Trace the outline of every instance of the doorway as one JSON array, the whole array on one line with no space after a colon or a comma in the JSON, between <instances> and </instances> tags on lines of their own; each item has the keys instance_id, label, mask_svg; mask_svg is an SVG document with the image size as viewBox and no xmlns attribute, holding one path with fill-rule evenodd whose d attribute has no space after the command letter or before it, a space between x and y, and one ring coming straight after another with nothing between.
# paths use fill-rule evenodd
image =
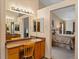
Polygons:
<instances>
[{"instance_id":1,"label":"doorway","mask_svg":"<svg viewBox=\"0 0 79 59\"><path fill-rule=\"evenodd\" d=\"M27 18L24 18L23 22L24 24L23 23L24 29L24 37L29 37L29 17L25 17Z\"/></svg>"},{"instance_id":2,"label":"doorway","mask_svg":"<svg viewBox=\"0 0 79 59\"><path fill-rule=\"evenodd\" d=\"M74 6L70 6L58 9L54 10L53 9L50 13L51 15L50 19L51 17L51 31L52 45L52 58L57 59L74 59L75 55L74 57L75 53L75 34L74 36L75 32L73 28L73 27L76 28L73 26L75 22L75 6L73 5Z\"/></svg>"}]
</instances>

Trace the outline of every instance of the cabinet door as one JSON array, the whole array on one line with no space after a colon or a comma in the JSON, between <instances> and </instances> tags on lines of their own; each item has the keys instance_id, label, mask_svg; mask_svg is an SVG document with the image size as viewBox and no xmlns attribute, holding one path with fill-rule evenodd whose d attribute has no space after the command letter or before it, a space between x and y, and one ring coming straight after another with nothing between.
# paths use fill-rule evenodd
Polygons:
<instances>
[{"instance_id":1,"label":"cabinet door","mask_svg":"<svg viewBox=\"0 0 79 59\"><path fill-rule=\"evenodd\" d=\"M45 53L45 42L43 40L41 43L41 58L44 57Z\"/></svg>"},{"instance_id":2,"label":"cabinet door","mask_svg":"<svg viewBox=\"0 0 79 59\"><path fill-rule=\"evenodd\" d=\"M35 44L35 59L40 59L40 58L41 54L40 56L41 52L40 47L40 42L39 42Z\"/></svg>"},{"instance_id":3,"label":"cabinet door","mask_svg":"<svg viewBox=\"0 0 79 59\"><path fill-rule=\"evenodd\" d=\"M14 48L8 49L8 59L19 59L19 48L17 47L18 48Z\"/></svg>"},{"instance_id":4,"label":"cabinet door","mask_svg":"<svg viewBox=\"0 0 79 59\"><path fill-rule=\"evenodd\" d=\"M19 59L19 54L18 54L14 53L16 54L9 54L8 59Z\"/></svg>"}]
</instances>

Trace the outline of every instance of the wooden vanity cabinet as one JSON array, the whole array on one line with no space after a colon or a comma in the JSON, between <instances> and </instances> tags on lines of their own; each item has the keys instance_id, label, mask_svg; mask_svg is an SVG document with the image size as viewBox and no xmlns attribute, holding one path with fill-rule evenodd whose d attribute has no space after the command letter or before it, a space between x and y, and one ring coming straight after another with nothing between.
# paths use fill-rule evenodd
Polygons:
<instances>
[{"instance_id":1,"label":"wooden vanity cabinet","mask_svg":"<svg viewBox=\"0 0 79 59\"><path fill-rule=\"evenodd\" d=\"M41 57L40 58L41 54L40 52L41 52L40 48L41 50L40 46L40 42L39 42L35 44L35 54L34 52L35 56L34 54L35 59L40 59Z\"/></svg>"},{"instance_id":2,"label":"wooden vanity cabinet","mask_svg":"<svg viewBox=\"0 0 79 59\"><path fill-rule=\"evenodd\" d=\"M19 54L14 53L16 54L10 54L8 58L9 59L19 59Z\"/></svg>"},{"instance_id":3,"label":"wooden vanity cabinet","mask_svg":"<svg viewBox=\"0 0 79 59\"><path fill-rule=\"evenodd\" d=\"M21 45L21 46L10 48L8 48L8 59L22 59L22 57L24 54L24 45ZM35 42L34 51L34 59L42 59L44 57L45 53L45 41L43 40L41 41Z\"/></svg>"},{"instance_id":4,"label":"wooden vanity cabinet","mask_svg":"<svg viewBox=\"0 0 79 59\"><path fill-rule=\"evenodd\" d=\"M8 49L8 59L19 59L19 49L17 48L10 48L12 49Z\"/></svg>"},{"instance_id":5,"label":"wooden vanity cabinet","mask_svg":"<svg viewBox=\"0 0 79 59\"><path fill-rule=\"evenodd\" d=\"M41 51L41 58L45 56L45 41L41 41L40 45L41 44L40 46L41 48L40 47Z\"/></svg>"},{"instance_id":6,"label":"wooden vanity cabinet","mask_svg":"<svg viewBox=\"0 0 79 59\"><path fill-rule=\"evenodd\" d=\"M45 41L39 41L41 42L37 42L35 45L35 56L34 54L35 58L36 59L40 59L44 57L45 53Z\"/></svg>"}]
</instances>

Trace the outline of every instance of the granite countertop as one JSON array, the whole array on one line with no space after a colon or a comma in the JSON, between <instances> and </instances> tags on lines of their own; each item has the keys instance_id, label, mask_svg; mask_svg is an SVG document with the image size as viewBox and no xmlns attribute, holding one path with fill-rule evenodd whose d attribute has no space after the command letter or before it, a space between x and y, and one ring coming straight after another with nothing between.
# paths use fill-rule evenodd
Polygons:
<instances>
[{"instance_id":1,"label":"granite countertop","mask_svg":"<svg viewBox=\"0 0 79 59\"><path fill-rule=\"evenodd\" d=\"M22 41L22 39L26 40L27 39L33 39L28 37L27 38L23 38L19 37L17 38L12 38L11 40L7 40L7 42L13 42L18 41Z\"/></svg>"},{"instance_id":2,"label":"granite countertop","mask_svg":"<svg viewBox=\"0 0 79 59\"><path fill-rule=\"evenodd\" d=\"M7 49L17 47L30 44L39 42L43 40L44 39L32 39L28 40L24 40L12 42L10 42L6 44L6 48L9 48Z\"/></svg>"}]
</instances>

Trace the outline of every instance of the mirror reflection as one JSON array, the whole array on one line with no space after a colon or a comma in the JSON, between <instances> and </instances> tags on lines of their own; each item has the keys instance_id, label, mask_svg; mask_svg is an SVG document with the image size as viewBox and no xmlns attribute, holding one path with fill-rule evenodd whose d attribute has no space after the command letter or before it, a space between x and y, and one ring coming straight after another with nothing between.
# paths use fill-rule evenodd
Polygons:
<instances>
[{"instance_id":1,"label":"mirror reflection","mask_svg":"<svg viewBox=\"0 0 79 59\"><path fill-rule=\"evenodd\" d=\"M44 18L42 17L38 18L37 17L37 21L34 20L34 25L33 23L34 27L34 32L37 32L35 31L40 32L44 32Z\"/></svg>"},{"instance_id":2,"label":"mirror reflection","mask_svg":"<svg viewBox=\"0 0 79 59\"><path fill-rule=\"evenodd\" d=\"M6 37L7 41L10 40L14 39L13 40L15 39L13 38L17 38L24 37L26 38L29 37L29 16L24 14L18 13L13 11L7 10L6 13Z\"/></svg>"},{"instance_id":3,"label":"mirror reflection","mask_svg":"<svg viewBox=\"0 0 79 59\"><path fill-rule=\"evenodd\" d=\"M34 19L33 24L34 28L33 26L34 29L34 32L36 32L36 21Z\"/></svg>"},{"instance_id":4,"label":"mirror reflection","mask_svg":"<svg viewBox=\"0 0 79 59\"><path fill-rule=\"evenodd\" d=\"M37 32L39 33L40 31L40 33L43 32L44 32L44 18L38 18L34 19L32 15L25 14L19 13L9 10L7 10L6 13L6 37L7 41L14 40L16 40L16 38L29 38L35 36L37 37ZM33 32L34 34L32 34ZM35 34L35 33L36 33L36 34Z\"/></svg>"}]
</instances>

